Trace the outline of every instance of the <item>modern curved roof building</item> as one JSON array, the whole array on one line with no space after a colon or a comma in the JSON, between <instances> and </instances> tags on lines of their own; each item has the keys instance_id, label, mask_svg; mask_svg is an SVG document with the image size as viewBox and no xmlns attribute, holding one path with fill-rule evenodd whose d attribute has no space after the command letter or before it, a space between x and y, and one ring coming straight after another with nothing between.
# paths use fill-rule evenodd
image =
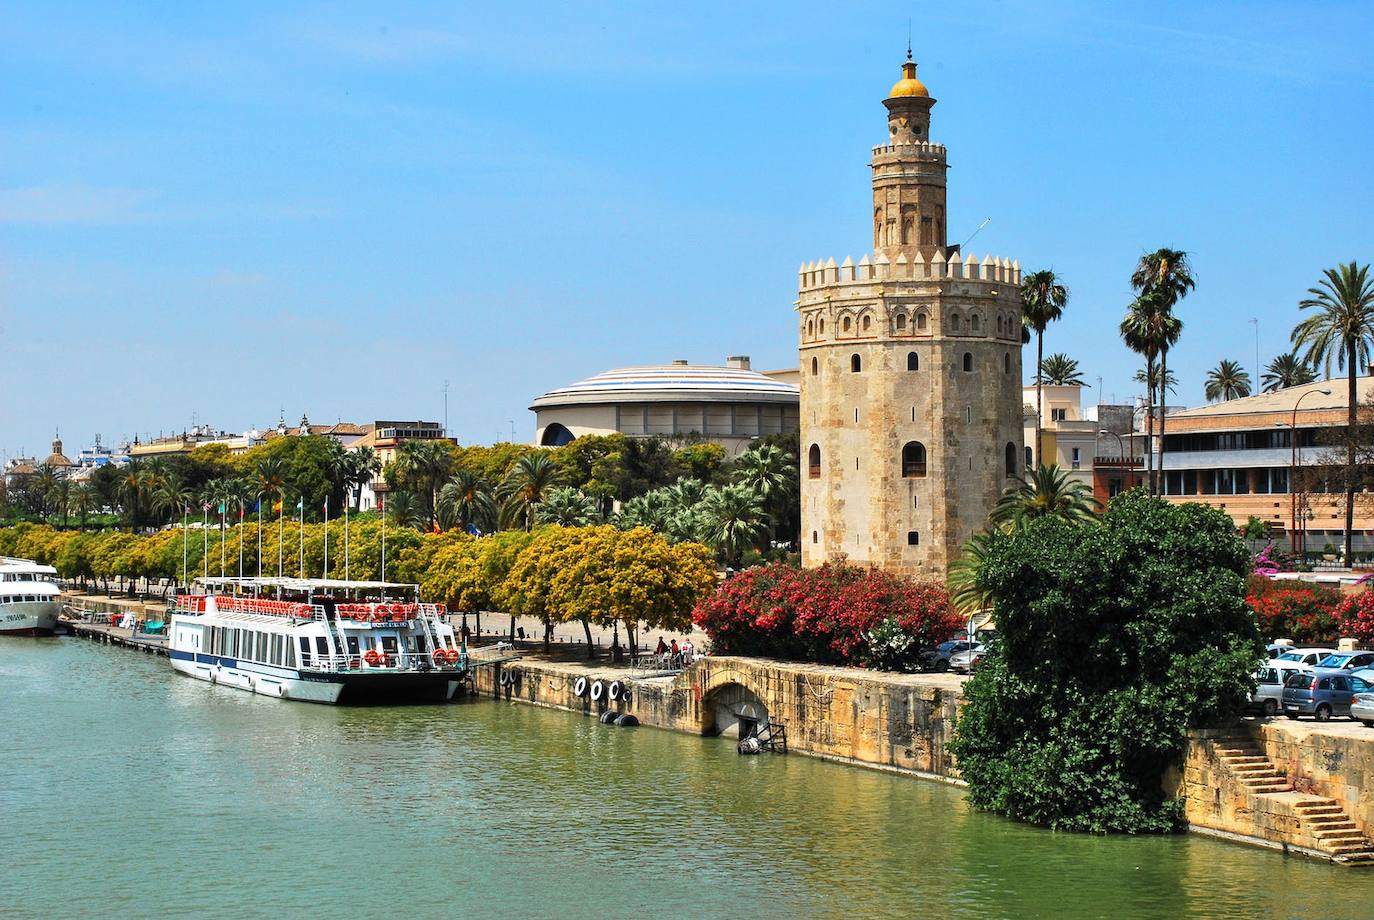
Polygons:
<instances>
[{"instance_id":1,"label":"modern curved roof building","mask_svg":"<svg viewBox=\"0 0 1374 920\"><path fill-rule=\"evenodd\" d=\"M725 447L730 456L740 452L756 437L797 430L800 395L796 368L770 372L751 371L748 356L729 357L725 367L693 365L681 360L669 364L613 369L553 390L535 399L530 408L536 413L536 444L556 447L582 436L621 433L628 436L680 438L702 436Z\"/></svg>"}]
</instances>

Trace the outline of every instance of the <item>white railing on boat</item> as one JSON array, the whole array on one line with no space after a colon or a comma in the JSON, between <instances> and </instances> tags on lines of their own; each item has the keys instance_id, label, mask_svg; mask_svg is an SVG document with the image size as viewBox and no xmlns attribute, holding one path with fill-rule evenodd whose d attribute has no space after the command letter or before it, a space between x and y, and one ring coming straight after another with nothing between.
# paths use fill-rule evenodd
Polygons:
<instances>
[{"instance_id":1,"label":"white railing on boat","mask_svg":"<svg viewBox=\"0 0 1374 920\"><path fill-rule=\"evenodd\" d=\"M462 656L450 662L447 658L440 664L428 653L407 653L389 655L384 661L375 664L369 663L364 655L330 655L312 654L301 662L302 671L378 673L442 671L458 673L465 670L467 662Z\"/></svg>"}]
</instances>

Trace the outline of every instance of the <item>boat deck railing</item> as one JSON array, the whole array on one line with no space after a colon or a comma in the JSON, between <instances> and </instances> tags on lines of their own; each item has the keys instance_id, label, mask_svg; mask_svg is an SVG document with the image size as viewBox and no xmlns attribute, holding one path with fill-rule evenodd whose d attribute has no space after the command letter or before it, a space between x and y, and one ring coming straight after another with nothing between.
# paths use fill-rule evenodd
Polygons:
<instances>
[{"instance_id":1,"label":"boat deck railing","mask_svg":"<svg viewBox=\"0 0 1374 920\"><path fill-rule=\"evenodd\" d=\"M369 663L363 655L331 655L313 654L301 662L301 670L334 673L371 673L424 672L443 671L457 674L466 670L467 660L461 656L452 662L446 658L440 662L436 656L419 653L405 653L386 656L381 662Z\"/></svg>"}]
</instances>

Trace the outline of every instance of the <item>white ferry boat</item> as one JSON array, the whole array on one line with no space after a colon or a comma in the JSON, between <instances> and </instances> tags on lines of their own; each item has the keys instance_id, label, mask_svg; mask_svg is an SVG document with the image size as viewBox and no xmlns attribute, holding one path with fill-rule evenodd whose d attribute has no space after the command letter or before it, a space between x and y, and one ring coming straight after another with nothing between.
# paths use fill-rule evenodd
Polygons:
<instances>
[{"instance_id":1,"label":"white ferry boat","mask_svg":"<svg viewBox=\"0 0 1374 920\"><path fill-rule=\"evenodd\" d=\"M280 578L205 578L196 580L203 593L177 595L169 603L169 654L174 670L192 677L269 696L320 703L440 701L450 699L470 672L466 650L445 617L443 606L418 602L418 586L377 582Z\"/></svg>"},{"instance_id":2,"label":"white ferry boat","mask_svg":"<svg viewBox=\"0 0 1374 920\"><path fill-rule=\"evenodd\" d=\"M54 634L60 610L60 591L55 568L28 560L9 557L0 557L0 634L39 636Z\"/></svg>"}]
</instances>

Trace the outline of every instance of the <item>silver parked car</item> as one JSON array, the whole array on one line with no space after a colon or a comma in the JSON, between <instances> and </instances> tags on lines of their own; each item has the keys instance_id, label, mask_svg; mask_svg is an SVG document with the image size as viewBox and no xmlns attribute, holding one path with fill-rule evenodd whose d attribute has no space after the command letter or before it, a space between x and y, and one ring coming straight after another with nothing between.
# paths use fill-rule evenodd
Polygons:
<instances>
[{"instance_id":1,"label":"silver parked car","mask_svg":"<svg viewBox=\"0 0 1374 920\"><path fill-rule=\"evenodd\" d=\"M1285 672L1273 667L1262 667L1256 672L1257 686L1248 698L1248 707L1261 711L1266 716L1276 716L1282 706L1282 696Z\"/></svg>"},{"instance_id":2,"label":"silver parked car","mask_svg":"<svg viewBox=\"0 0 1374 920\"><path fill-rule=\"evenodd\" d=\"M1323 670L1344 670L1353 671L1374 666L1374 651L1351 651L1332 653L1318 661L1314 667Z\"/></svg>"},{"instance_id":3,"label":"silver parked car","mask_svg":"<svg viewBox=\"0 0 1374 920\"><path fill-rule=\"evenodd\" d=\"M976 644L971 648L959 652L950 657L949 664L949 669L956 673L971 673L977 666L986 652L984 644Z\"/></svg>"},{"instance_id":4,"label":"silver parked car","mask_svg":"<svg viewBox=\"0 0 1374 920\"><path fill-rule=\"evenodd\" d=\"M1355 693L1350 708L1350 714L1352 718L1358 720L1366 726L1374 727L1374 689ZM1352 681L1358 679L1357 675L1352 675Z\"/></svg>"}]
</instances>

